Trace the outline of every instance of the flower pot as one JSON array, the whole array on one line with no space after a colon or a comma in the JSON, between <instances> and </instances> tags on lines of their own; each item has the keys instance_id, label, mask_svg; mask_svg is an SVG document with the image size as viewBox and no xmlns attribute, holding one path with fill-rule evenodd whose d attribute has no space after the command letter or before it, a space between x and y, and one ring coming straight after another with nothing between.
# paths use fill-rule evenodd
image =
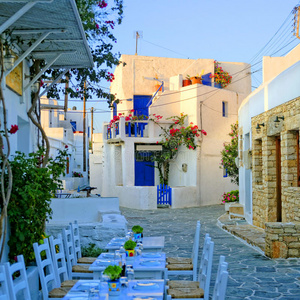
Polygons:
<instances>
[{"instance_id":1,"label":"flower pot","mask_svg":"<svg viewBox=\"0 0 300 300\"><path fill-rule=\"evenodd\" d=\"M233 204L238 203L236 202L226 202L225 205L225 211L228 212L229 212L229 207Z\"/></svg>"},{"instance_id":2,"label":"flower pot","mask_svg":"<svg viewBox=\"0 0 300 300\"><path fill-rule=\"evenodd\" d=\"M188 86L192 84L191 81L192 80L187 79L183 79L182 84L183 87Z\"/></svg>"},{"instance_id":3,"label":"flower pot","mask_svg":"<svg viewBox=\"0 0 300 300\"><path fill-rule=\"evenodd\" d=\"M221 89L222 87L221 83L214 83L214 87L217 88Z\"/></svg>"},{"instance_id":4,"label":"flower pot","mask_svg":"<svg viewBox=\"0 0 300 300\"><path fill-rule=\"evenodd\" d=\"M127 257L131 257L135 256L135 250L125 250L126 256Z\"/></svg>"},{"instance_id":5,"label":"flower pot","mask_svg":"<svg viewBox=\"0 0 300 300\"><path fill-rule=\"evenodd\" d=\"M192 84L201 84L202 82L202 81L201 77L191 77L191 80Z\"/></svg>"},{"instance_id":6,"label":"flower pot","mask_svg":"<svg viewBox=\"0 0 300 300\"><path fill-rule=\"evenodd\" d=\"M106 283L108 283L108 294L112 296L115 296L120 295L121 290L121 286L119 278L118 280L110 280Z\"/></svg>"},{"instance_id":7,"label":"flower pot","mask_svg":"<svg viewBox=\"0 0 300 300\"><path fill-rule=\"evenodd\" d=\"M158 91L158 92L162 92L162 86L160 84L156 84L155 87L155 92Z\"/></svg>"},{"instance_id":8,"label":"flower pot","mask_svg":"<svg viewBox=\"0 0 300 300\"><path fill-rule=\"evenodd\" d=\"M142 233L134 233L134 239L137 241L142 239Z\"/></svg>"}]
</instances>

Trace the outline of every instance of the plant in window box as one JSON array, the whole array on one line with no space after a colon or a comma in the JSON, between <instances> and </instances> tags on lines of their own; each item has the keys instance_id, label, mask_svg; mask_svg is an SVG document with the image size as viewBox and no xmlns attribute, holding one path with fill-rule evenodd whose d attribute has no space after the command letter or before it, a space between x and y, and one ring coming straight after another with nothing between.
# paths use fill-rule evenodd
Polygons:
<instances>
[{"instance_id":1,"label":"plant in window box","mask_svg":"<svg viewBox=\"0 0 300 300\"><path fill-rule=\"evenodd\" d=\"M135 240L139 240L143 237L142 233L143 235L143 228L141 226L137 225L136 225L132 227L132 230L134 234L134 238Z\"/></svg>"},{"instance_id":2,"label":"plant in window box","mask_svg":"<svg viewBox=\"0 0 300 300\"><path fill-rule=\"evenodd\" d=\"M108 268L107 266L103 272L103 275L105 275L110 279L106 282L108 282L108 285L109 295L116 295L120 294L121 289L120 280L119 280L121 276L122 270L123 269L119 266L115 265L109 265Z\"/></svg>"},{"instance_id":3,"label":"plant in window box","mask_svg":"<svg viewBox=\"0 0 300 300\"><path fill-rule=\"evenodd\" d=\"M202 75L204 72L204 70L202 70L201 74L197 74L197 75L190 78L192 84L201 84L202 82Z\"/></svg>"},{"instance_id":4,"label":"plant in window box","mask_svg":"<svg viewBox=\"0 0 300 300\"><path fill-rule=\"evenodd\" d=\"M224 88L230 84L232 80L232 76L227 72L223 70L223 68L219 66L219 64L215 59L214 64L214 75L210 75L210 78L214 78L215 86L220 88Z\"/></svg>"},{"instance_id":5,"label":"plant in window box","mask_svg":"<svg viewBox=\"0 0 300 300\"><path fill-rule=\"evenodd\" d=\"M131 257L135 256L135 248L137 244L135 244L137 243L131 240L129 240L125 242L124 247L126 253L126 257Z\"/></svg>"}]
</instances>

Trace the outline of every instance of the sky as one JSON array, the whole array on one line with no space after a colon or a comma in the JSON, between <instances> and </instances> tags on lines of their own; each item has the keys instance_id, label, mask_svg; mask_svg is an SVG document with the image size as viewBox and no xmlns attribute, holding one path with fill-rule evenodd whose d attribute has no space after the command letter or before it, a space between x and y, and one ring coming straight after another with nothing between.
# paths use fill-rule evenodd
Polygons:
<instances>
[{"instance_id":1,"label":"sky","mask_svg":"<svg viewBox=\"0 0 300 300\"><path fill-rule=\"evenodd\" d=\"M124 12L122 24L115 27L114 34L118 41L114 46L114 51L123 54L135 54L136 48L135 32L139 31L142 37L138 40L137 55L195 59L200 58L209 58L221 61L255 63L261 61L263 55L269 55L280 56L289 51L300 41L293 36L293 19L292 10L296 5L300 4L299 0L180 0L124 0ZM102 121L110 121L110 113L106 102L87 102L87 109L93 106L96 110L94 114L94 132L102 132ZM252 70L259 69L252 77L252 83L253 89L261 84L259 64L253 66ZM104 81L103 86L109 88L108 84ZM76 106L80 109L80 102Z\"/></svg>"}]
</instances>

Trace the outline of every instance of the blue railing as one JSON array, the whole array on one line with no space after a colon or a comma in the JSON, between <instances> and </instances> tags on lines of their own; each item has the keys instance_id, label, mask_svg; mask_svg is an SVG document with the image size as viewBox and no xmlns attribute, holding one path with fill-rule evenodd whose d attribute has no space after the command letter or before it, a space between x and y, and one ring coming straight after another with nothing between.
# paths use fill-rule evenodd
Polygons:
<instances>
[{"instance_id":1,"label":"blue railing","mask_svg":"<svg viewBox=\"0 0 300 300\"><path fill-rule=\"evenodd\" d=\"M148 124L149 123L144 121L144 122L135 121L133 122L126 122L125 125L125 136L132 137L144 137L145 133L145 129ZM120 130L122 127L120 129L120 123L116 121L112 127L107 126L106 137L108 140L120 135ZM124 126L123 129L124 131Z\"/></svg>"},{"instance_id":2,"label":"blue railing","mask_svg":"<svg viewBox=\"0 0 300 300\"><path fill-rule=\"evenodd\" d=\"M164 91L164 83L162 80L162 83L159 87L155 93L149 101L146 106L147 107L149 107L152 103L152 101L155 97L161 88L162 92Z\"/></svg>"},{"instance_id":3,"label":"blue railing","mask_svg":"<svg viewBox=\"0 0 300 300\"><path fill-rule=\"evenodd\" d=\"M169 186L162 184L161 184L157 186L157 204L160 205L172 205L172 188Z\"/></svg>"}]
</instances>

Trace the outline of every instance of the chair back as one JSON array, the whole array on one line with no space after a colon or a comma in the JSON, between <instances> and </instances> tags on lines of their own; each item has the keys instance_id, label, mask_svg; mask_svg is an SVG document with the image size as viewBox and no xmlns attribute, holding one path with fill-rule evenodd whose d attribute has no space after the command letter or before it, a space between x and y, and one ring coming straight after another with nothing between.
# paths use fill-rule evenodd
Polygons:
<instances>
[{"instance_id":1,"label":"chair back","mask_svg":"<svg viewBox=\"0 0 300 300\"><path fill-rule=\"evenodd\" d=\"M0 300L5 300L9 299L9 293L8 282L6 273L4 265L0 265Z\"/></svg>"},{"instance_id":2,"label":"chair back","mask_svg":"<svg viewBox=\"0 0 300 300\"><path fill-rule=\"evenodd\" d=\"M11 264L8 262L4 263L5 273L6 271L7 283L9 291L9 298L10 300L15 300L19 299L22 295L24 299L31 299L26 270L24 259L23 255L19 255L18 257L17 255L17 262L13 264ZM14 274L18 276L18 277L13 280L13 276ZM8 298L2 298L4 299L8 299ZM15 273L18 272L17 274Z\"/></svg>"},{"instance_id":3,"label":"chair back","mask_svg":"<svg viewBox=\"0 0 300 300\"><path fill-rule=\"evenodd\" d=\"M198 279L199 283L199 287L203 289L204 291L204 300L208 300L209 298L209 291L211 275L212 266L214 243L209 236L206 236L205 241L203 248L203 252L202 257L199 268L199 274Z\"/></svg>"},{"instance_id":4,"label":"chair back","mask_svg":"<svg viewBox=\"0 0 300 300\"><path fill-rule=\"evenodd\" d=\"M193 281L197 281L197 270L198 260L199 250L200 232L201 226L200 221L197 221L197 222L194 239L192 255L192 262L194 267L193 268Z\"/></svg>"},{"instance_id":5,"label":"chair back","mask_svg":"<svg viewBox=\"0 0 300 300\"><path fill-rule=\"evenodd\" d=\"M48 295L51 290L59 287L59 285L56 279L53 263L50 251L49 243L47 238L45 239L44 240L44 244L39 245L38 243L34 243L33 246L37 265L41 284L42 289L43 299L46 300L48 299Z\"/></svg>"},{"instance_id":6,"label":"chair back","mask_svg":"<svg viewBox=\"0 0 300 300\"><path fill-rule=\"evenodd\" d=\"M74 223L70 223L71 232L73 241L74 253L75 257L77 260L82 257L81 248L80 239L79 226L77 220L75 220Z\"/></svg>"},{"instance_id":7,"label":"chair back","mask_svg":"<svg viewBox=\"0 0 300 300\"><path fill-rule=\"evenodd\" d=\"M63 244L62 235L58 233L58 237L56 239L52 236L49 237L50 248L56 279L56 280L60 286L62 282L63 282L69 279L66 261L64 248Z\"/></svg>"},{"instance_id":8,"label":"chair back","mask_svg":"<svg viewBox=\"0 0 300 300\"><path fill-rule=\"evenodd\" d=\"M216 281L214 287L213 293L212 300L225 300L226 291L227 287L228 277L228 271L227 273L228 264L229 263L225 262L225 258L224 256L220 256L218 268L217 272Z\"/></svg>"},{"instance_id":9,"label":"chair back","mask_svg":"<svg viewBox=\"0 0 300 300\"><path fill-rule=\"evenodd\" d=\"M69 225L67 228L63 228L62 233L64 246L66 259L67 261L68 277L71 278L72 278L72 267L77 264L77 261L75 257L74 246L73 242L71 229Z\"/></svg>"}]
</instances>

